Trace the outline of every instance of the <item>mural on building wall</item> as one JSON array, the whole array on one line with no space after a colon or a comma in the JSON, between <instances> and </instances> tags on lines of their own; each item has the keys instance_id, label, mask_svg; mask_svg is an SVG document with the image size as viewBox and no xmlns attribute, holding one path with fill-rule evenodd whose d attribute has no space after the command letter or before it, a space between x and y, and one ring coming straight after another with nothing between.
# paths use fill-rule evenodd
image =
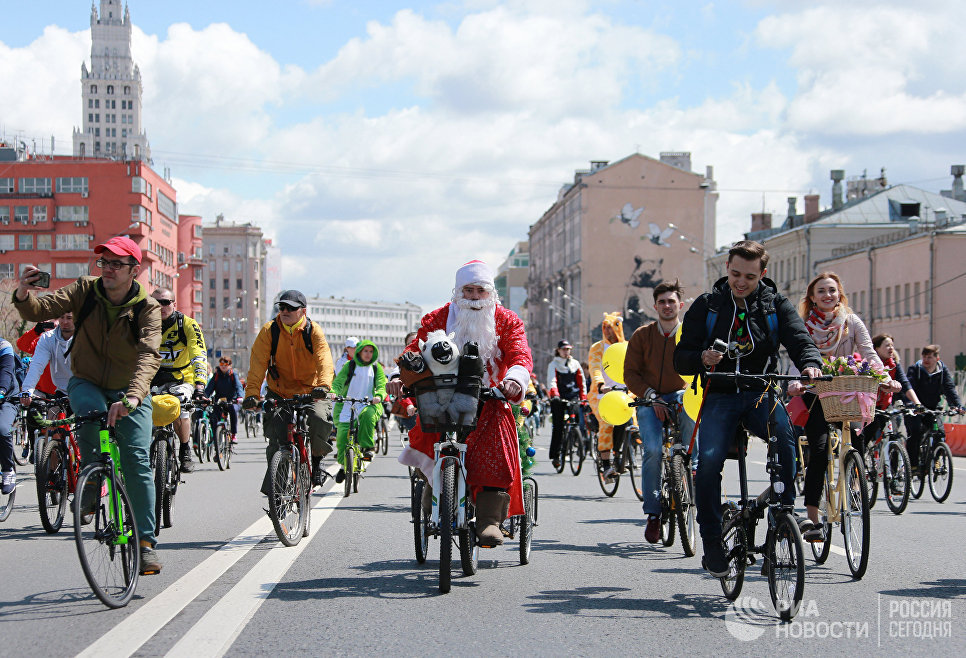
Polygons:
<instances>
[{"instance_id":1,"label":"mural on building wall","mask_svg":"<svg viewBox=\"0 0 966 658\"><path fill-rule=\"evenodd\" d=\"M634 266L626 286L623 308L624 324L626 335L631 335L636 328L656 319L656 314L653 310L653 289L664 280L662 270L664 259L646 259L639 256L634 256Z\"/></svg>"},{"instance_id":2,"label":"mural on building wall","mask_svg":"<svg viewBox=\"0 0 966 658\"><path fill-rule=\"evenodd\" d=\"M638 227L640 224L639 217L642 213L644 209L643 205L639 208L635 209L631 203L625 203L620 212L612 217L610 221L613 222L618 220L633 229Z\"/></svg>"},{"instance_id":3,"label":"mural on building wall","mask_svg":"<svg viewBox=\"0 0 966 658\"><path fill-rule=\"evenodd\" d=\"M662 230L657 224L651 222L649 225L649 233L646 235L641 237L642 240L647 239L656 246L670 247L672 245L666 241L673 233L675 229L673 226L669 226Z\"/></svg>"}]
</instances>

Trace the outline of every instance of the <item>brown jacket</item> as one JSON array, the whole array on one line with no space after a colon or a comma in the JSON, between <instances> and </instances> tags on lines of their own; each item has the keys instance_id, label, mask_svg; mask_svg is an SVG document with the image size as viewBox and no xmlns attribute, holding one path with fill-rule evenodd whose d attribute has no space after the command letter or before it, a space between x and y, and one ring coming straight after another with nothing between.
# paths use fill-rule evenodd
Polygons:
<instances>
[{"instance_id":1,"label":"brown jacket","mask_svg":"<svg viewBox=\"0 0 966 658\"><path fill-rule=\"evenodd\" d=\"M624 362L624 380L629 390L639 397L644 397L648 389L652 389L660 395L684 389L686 385L684 381L674 370L673 357L676 343L675 338L676 331L666 338L661 330L659 322L655 321L636 330L629 341Z\"/></svg>"},{"instance_id":2,"label":"brown jacket","mask_svg":"<svg viewBox=\"0 0 966 658\"><path fill-rule=\"evenodd\" d=\"M113 323L108 326L108 313L101 296L95 296L98 302L73 338L74 344L70 354L73 374L106 389L123 390L141 400L148 395L150 383L160 364L161 319L160 306L154 298L146 295L142 285L134 300L146 299L138 320L139 337L136 341L132 333L130 320L133 313L133 306L122 307ZM77 318L87 294L99 279L97 277L85 276L67 286L39 298L30 292L25 300L14 300L14 305L25 320L38 321L56 318L70 311Z\"/></svg>"}]
</instances>

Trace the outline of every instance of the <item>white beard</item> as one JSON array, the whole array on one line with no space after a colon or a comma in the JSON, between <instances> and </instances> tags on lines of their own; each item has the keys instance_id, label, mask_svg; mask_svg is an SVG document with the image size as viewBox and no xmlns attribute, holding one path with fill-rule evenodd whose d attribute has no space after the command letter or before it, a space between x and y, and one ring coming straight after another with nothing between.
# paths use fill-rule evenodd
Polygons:
<instances>
[{"instance_id":1,"label":"white beard","mask_svg":"<svg viewBox=\"0 0 966 658\"><path fill-rule=\"evenodd\" d=\"M502 356L497 344L499 338L495 332L495 313L496 301L495 294L491 293L490 297L484 300L466 300L461 293L457 292L451 301L458 309L455 315L455 322L448 324L447 330L455 334L454 340L461 350L464 344L471 341L478 343L480 355L484 363L488 364L490 372L495 374L498 370L496 360Z\"/></svg>"}]
</instances>

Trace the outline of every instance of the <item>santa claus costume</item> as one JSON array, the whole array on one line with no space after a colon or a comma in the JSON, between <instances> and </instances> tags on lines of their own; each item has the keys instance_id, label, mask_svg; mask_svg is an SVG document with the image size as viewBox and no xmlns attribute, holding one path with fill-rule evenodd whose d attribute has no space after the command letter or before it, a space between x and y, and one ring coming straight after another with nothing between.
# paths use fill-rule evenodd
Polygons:
<instances>
[{"instance_id":1,"label":"santa claus costume","mask_svg":"<svg viewBox=\"0 0 966 658\"><path fill-rule=\"evenodd\" d=\"M430 331L441 330L455 334L455 342L461 348L468 341L476 341L487 370L486 386L496 386L505 380L513 380L521 386L519 397L508 401L515 404L522 402L530 380L532 362L522 320L513 312L500 305L495 291L492 271L483 261L473 260L457 270L453 301L423 316L416 338L407 346L406 351L419 352L418 341L424 341ZM488 501L504 498L509 493L509 507L503 506L502 517L524 514L518 437L511 407L507 402L491 399L484 403L476 428L467 438L466 468L468 482L477 505L477 516L481 516ZM409 445L398 458L401 463L418 468L427 476L433 471L433 444L439 440L439 434L423 432L418 423L409 434ZM464 298L463 287L469 285L481 286L490 293L486 299L472 300Z\"/></svg>"}]
</instances>

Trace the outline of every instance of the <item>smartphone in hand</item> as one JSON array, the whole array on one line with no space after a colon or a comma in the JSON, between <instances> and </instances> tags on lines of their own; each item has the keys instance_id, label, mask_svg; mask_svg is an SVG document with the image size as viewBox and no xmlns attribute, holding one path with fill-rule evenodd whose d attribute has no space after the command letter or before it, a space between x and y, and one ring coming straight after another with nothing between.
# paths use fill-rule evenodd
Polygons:
<instances>
[{"instance_id":1,"label":"smartphone in hand","mask_svg":"<svg viewBox=\"0 0 966 658\"><path fill-rule=\"evenodd\" d=\"M36 274L36 277L32 284L41 288L49 288L51 275L49 272L38 271Z\"/></svg>"}]
</instances>

